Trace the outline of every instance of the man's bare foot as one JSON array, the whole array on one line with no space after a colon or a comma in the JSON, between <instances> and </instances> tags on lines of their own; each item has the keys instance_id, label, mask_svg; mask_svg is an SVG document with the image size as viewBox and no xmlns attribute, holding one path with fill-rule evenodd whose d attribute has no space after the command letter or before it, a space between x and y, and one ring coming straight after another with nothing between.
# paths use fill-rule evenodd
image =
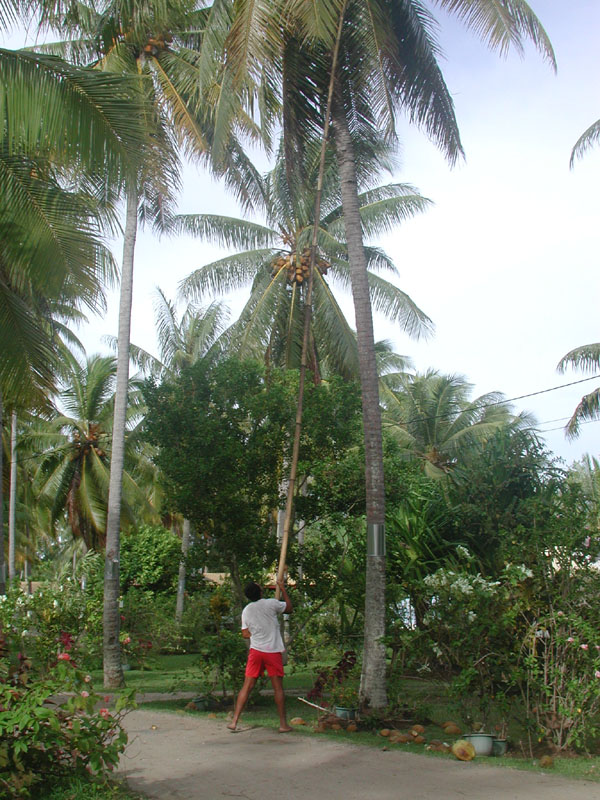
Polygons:
<instances>
[{"instance_id":1,"label":"man's bare foot","mask_svg":"<svg viewBox=\"0 0 600 800\"><path fill-rule=\"evenodd\" d=\"M237 723L233 722L232 722L228 724L227 727L229 730L234 731L236 730Z\"/></svg>"},{"instance_id":2,"label":"man's bare foot","mask_svg":"<svg viewBox=\"0 0 600 800\"><path fill-rule=\"evenodd\" d=\"M287 726L280 726L279 731L280 733L284 733L291 732L293 729L290 727L286 725Z\"/></svg>"}]
</instances>

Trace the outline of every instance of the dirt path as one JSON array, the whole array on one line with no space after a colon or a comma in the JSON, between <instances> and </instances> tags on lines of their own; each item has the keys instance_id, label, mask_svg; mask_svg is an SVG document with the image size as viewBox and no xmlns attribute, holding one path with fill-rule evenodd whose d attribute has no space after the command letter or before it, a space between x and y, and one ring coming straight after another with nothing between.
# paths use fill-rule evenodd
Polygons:
<instances>
[{"instance_id":1,"label":"dirt path","mask_svg":"<svg viewBox=\"0 0 600 800\"><path fill-rule=\"evenodd\" d=\"M162 800L219 800L223 798L242 798L246 800L418 800L583 800L600 800L600 783L573 781L550 774L539 774L435 758L397 751L386 751L293 733L283 735L265 728L257 728L234 734L228 732L224 721L151 711L134 711L125 718L125 725L131 741L121 761L120 770L132 789Z\"/></svg>"}]
</instances>

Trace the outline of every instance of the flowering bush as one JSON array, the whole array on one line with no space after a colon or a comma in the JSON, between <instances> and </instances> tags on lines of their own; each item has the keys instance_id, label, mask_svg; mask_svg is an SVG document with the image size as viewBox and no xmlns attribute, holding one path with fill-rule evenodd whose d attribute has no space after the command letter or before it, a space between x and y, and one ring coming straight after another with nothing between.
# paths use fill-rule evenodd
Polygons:
<instances>
[{"instance_id":1,"label":"flowering bush","mask_svg":"<svg viewBox=\"0 0 600 800\"><path fill-rule=\"evenodd\" d=\"M36 671L43 672L56 663L58 652L68 652L71 659L80 666L90 669L98 666L101 658L102 628L102 595L91 587L83 589L80 582L69 576L56 583L43 583L35 593L30 595L24 593L17 587L10 588L6 595L0 596L0 626L6 638L9 651L14 654L21 653L31 661ZM97 564L97 554L86 555L86 566L91 569Z\"/></svg>"},{"instance_id":2,"label":"flowering bush","mask_svg":"<svg viewBox=\"0 0 600 800\"><path fill-rule=\"evenodd\" d=\"M518 657L519 632L524 624L523 612L526 605L526 587L533 575L532 571L522 565L508 563L497 580L490 580L466 570L439 570L423 580L430 594L429 609L423 620L430 632L431 659L453 677L452 688L463 704L465 720L472 722L475 717L483 723L487 721L492 703L499 695L504 699L517 691L514 680L514 670Z\"/></svg>"},{"instance_id":3,"label":"flowering bush","mask_svg":"<svg viewBox=\"0 0 600 800\"><path fill-rule=\"evenodd\" d=\"M557 750L585 747L590 738L597 737L600 731L600 632L597 626L576 613L559 611L536 618L531 624L523 641L521 650L522 662L521 685L530 727L539 741L545 740Z\"/></svg>"},{"instance_id":4,"label":"flowering bush","mask_svg":"<svg viewBox=\"0 0 600 800\"><path fill-rule=\"evenodd\" d=\"M57 662L42 679L34 677L28 660L21 656L17 670L9 668L7 658L0 658L0 796L8 798L28 798L34 788L59 776L100 774L113 769L126 745L127 736L120 724L124 713L134 706L133 692L123 693L116 702L114 709L104 708L96 709L101 699L92 688L90 676L74 667L69 653L58 653Z\"/></svg>"}]
</instances>

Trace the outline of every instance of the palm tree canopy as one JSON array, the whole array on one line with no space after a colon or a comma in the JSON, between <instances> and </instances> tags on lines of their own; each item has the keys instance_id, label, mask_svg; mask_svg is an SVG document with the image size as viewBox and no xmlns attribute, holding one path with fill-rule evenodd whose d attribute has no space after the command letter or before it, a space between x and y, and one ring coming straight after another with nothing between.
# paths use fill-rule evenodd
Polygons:
<instances>
[{"instance_id":1,"label":"palm tree canopy","mask_svg":"<svg viewBox=\"0 0 600 800\"><path fill-rule=\"evenodd\" d=\"M588 421L600 419L600 387L583 396L565 427L565 434L568 439L574 439L579 436L581 424ZM567 353L559 362L557 366L558 372L564 373L569 366L587 372L600 372L600 343L594 343L578 347Z\"/></svg>"},{"instance_id":2,"label":"palm tree canopy","mask_svg":"<svg viewBox=\"0 0 600 800\"><path fill-rule=\"evenodd\" d=\"M423 461L426 473L431 477L441 477L450 470L464 449L491 436L498 428L515 421L500 393L487 393L473 400L469 399L471 387L461 375L443 375L436 371L430 370L423 374L394 376L394 383L399 387L385 394L384 424L408 450Z\"/></svg>"},{"instance_id":3,"label":"palm tree canopy","mask_svg":"<svg viewBox=\"0 0 600 800\"><path fill-rule=\"evenodd\" d=\"M238 320L227 333L230 345L247 354L262 355L266 348L275 363L298 366L302 329L302 313L308 267L308 256L312 226L314 190L301 187L312 186L310 169L306 185L297 174L291 186L281 150L275 169L261 180L266 225L215 215L187 215L176 218L174 230L191 233L217 244L245 249L199 268L181 283L181 293L187 298L201 298L208 293L219 294L251 284L250 296ZM318 358L319 368L351 376L357 376L356 339L335 298L330 283L346 290L350 283L344 224L336 172L331 161L324 184L322 215L318 232L319 255L314 286L314 357ZM400 222L427 208L430 202L409 185L396 183L385 186L368 187L360 196L361 212L365 235L373 236L387 232ZM369 278L373 305L411 335L427 333L431 322L404 292L376 273L383 269L396 277L398 273L393 263L379 248L368 248Z\"/></svg>"},{"instance_id":4,"label":"palm tree canopy","mask_svg":"<svg viewBox=\"0 0 600 800\"><path fill-rule=\"evenodd\" d=\"M48 422L40 420L26 435L28 443L44 453L34 479L36 491L51 502L53 524L65 516L74 538L83 538L88 548L99 550L104 546L114 395L116 360L109 356L91 356L82 366L73 358L57 401L60 407ZM137 509L150 510L145 494L127 472L124 479L125 496ZM130 430L140 418L142 410L139 392L132 391L128 413ZM124 517L130 523L136 520L132 504L126 502L123 509ZM134 445L136 440L132 436L128 453L130 468L136 465Z\"/></svg>"}]
</instances>

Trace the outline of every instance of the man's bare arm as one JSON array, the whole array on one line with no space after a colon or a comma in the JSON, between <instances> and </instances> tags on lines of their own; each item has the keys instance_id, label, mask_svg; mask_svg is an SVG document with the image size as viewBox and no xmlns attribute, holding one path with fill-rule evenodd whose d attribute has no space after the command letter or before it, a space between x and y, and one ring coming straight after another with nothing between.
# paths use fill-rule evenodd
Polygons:
<instances>
[{"instance_id":1,"label":"man's bare arm","mask_svg":"<svg viewBox=\"0 0 600 800\"><path fill-rule=\"evenodd\" d=\"M293 607L290 599L287 593L284 581L277 581L277 585L278 585L281 592L282 598L286 603L286 607L283 612L288 614L293 612Z\"/></svg>"},{"instance_id":2,"label":"man's bare arm","mask_svg":"<svg viewBox=\"0 0 600 800\"><path fill-rule=\"evenodd\" d=\"M248 628L245 628L241 630L241 631L243 638L248 639L252 638L251 637L251 634Z\"/></svg>"}]
</instances>

